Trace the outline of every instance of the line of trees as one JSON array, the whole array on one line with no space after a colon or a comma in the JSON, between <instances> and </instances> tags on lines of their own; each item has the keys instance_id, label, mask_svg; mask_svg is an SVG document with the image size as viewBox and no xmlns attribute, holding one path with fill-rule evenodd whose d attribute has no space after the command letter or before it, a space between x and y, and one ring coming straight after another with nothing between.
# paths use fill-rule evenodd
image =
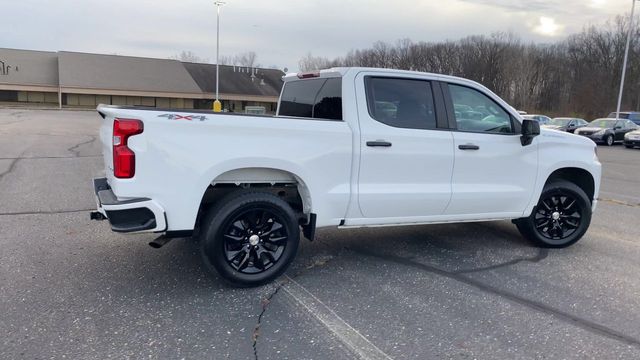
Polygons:
<instances>
[{"instance_id":1,"label":"line of trees","mask_svg":"<svg viewBox=\"0 0 640 360\"><path fill-rule=\"evenodd\" d=\"M248 67L260 67L260 65L257 61L257 54L252 51L242 53L231 56L227 55L220 55L220 65L232 65ZM210 63L209 58L203 58L191 51L187 50L183 50L178 54L169 57L169 59L196 63Z\"/></svg>"},{"instance_id":2,"label":"line of trees","mask_svg":"<svg viewBox=\"0 0 640 360\"><path fill-rule=\"evenodd\" d=\"M620 16L599 26L590 26L560 42L552 44L525 43L511 33L496 33L489 36L471 36L455 41L433 42L414 42L408 39L399 40L394 44L378 41L370 48L350 51L343 57L332 59L309 54L299 61L299 66L302 71L321 69L336 66L360 66L402 69L447 74L468 78L482 83L515 107L533 113L543 113L553 116L577 116L589 120L606 115L616 107L628 22L625 18ZM640 110L640 41L635 41L630 48L622 110ZM633 38L638 39L640 28L635 27Z\"/></svg>"}]
</instances>

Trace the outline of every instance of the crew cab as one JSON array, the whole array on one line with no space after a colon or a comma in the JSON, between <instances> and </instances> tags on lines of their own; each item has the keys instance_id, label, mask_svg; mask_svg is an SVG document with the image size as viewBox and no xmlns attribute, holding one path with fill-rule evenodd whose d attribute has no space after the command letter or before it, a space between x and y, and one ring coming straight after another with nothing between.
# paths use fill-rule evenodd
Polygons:
<instances>
[{"instance_id":1,"label":"crew cab","mask_svg":"<svg viewBox=\"0 0 640 360\"><path fill-rule=\"evenodd\" d=\"M255 286L272 280L284 272L296 254L301 232L311 241L317 228L350 228L502 220L512 220L525 237L543 247L566 247L585 235L597 203L601 172L594 142L582 136L542 129L536 120L524 120L512 107L482 85L466 79L430 73L368 68L333 68L317 72L286 75L275 117L192 110L171 110L100 105L97 110L104 119L100 130L106 177L94 179L97 207L91 218L108 219L114 232L152 232L161 235L151 244L158 247L173 237L193 237L199 240L203 263L236 286Z\"/></svg>"}]
</instances>

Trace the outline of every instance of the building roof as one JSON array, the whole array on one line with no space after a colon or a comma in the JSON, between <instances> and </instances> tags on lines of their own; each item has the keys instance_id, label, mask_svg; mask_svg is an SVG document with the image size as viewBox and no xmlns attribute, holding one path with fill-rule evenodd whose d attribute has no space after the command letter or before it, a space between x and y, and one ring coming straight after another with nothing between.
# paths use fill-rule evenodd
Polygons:
<instances>
[{"instance_id":1,"label":"building roof","mask_svg":"<svg viewBox=\"0 0 640 360\"><path fill-rule=\"evenodd\" d=\"M252 68L246 67L224 65L220 65L220 76L219 93L224 94L241 94L278 97L283 84L282 78L285 74L281 70L275 69ZM183 65L204 93L215 93L216 81L216 65L212 64L194 63L184 62Z\"/></svg>"},{"instance_id":2,"label":"building roof","mask_svg":"<svg viewBox=\"0 0 640 360\"><path fill-rule=\"evenodd\" d=\"M4 64L0 62L0 85L18 88L35 85L59 88L64 92L111 94L142 96L148 92L149 96L166 95L197 98L210 98L215 93L216 79L216 66L212 64L181 62L177 60L59 51L61 52L47 52L27 50L0 49L0 59ZM282 78L285 74L281 70L220 65L220 94L236 98L245 96L249 98L277 98L283 85ZM9 71L4 70L9 66Z\"/></svg>"},{"instance_id":3,"label":"building roof","mask_svg":"<svg viewBox=\"0 0 640 360\"><path fill-rule=\"evenodd\" d=\"M58 87L58 57L56 52L52 52L10 49L0 48L0 84L10 84L44 86Z\"/></svg>"},{"instance_id":4,"label":"building roof","mask_svg":"<svg viewBox=\"0 0 640 360\"><path fill-rule=\"evenodd\" d=\"M60 87L141 91L184 93L201 93L200 88L178 60L94 54L70 52L58 52Z\"/></svg>"}]
</instances>

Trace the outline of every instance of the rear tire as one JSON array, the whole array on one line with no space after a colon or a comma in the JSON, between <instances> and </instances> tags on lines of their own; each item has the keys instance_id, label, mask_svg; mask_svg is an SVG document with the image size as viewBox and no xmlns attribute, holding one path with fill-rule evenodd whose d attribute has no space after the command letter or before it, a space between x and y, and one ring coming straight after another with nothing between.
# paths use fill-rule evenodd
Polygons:
<instances>
[{"instance_id":1,"label":"rear tire","mask_svg":"<svg viewBox=\"0 0 640 360\"><path fill-rule=\"evenodd\" d=\"M562 180L558 180L545 185L539 201L529 217L515 220L514 222L522 235L540 247L557 248L567 247L575 243L583 237L589 227L592 213L591 208L591 202L584 191L573 183Z\"/></svg>"},{"instance_id":2,"label":"rear tire","mask_svg":"<svg viewBox=\"0 0 640 360\"><path fill-rule=\"evenodd\" d=\"M239 287L250 287L262 285L271 281L284 273L296 255L299 242L300 232L294 211L288 203L273 194L258 192L239 192L230 194L212 207L203 222L203 230L200 243L200 251L204 264L210 271L214 270L231 285Z\"/></svg>"},{"instance_id":3,"label":"rear tire","mask_svg":"<svg viewBox=\"0 0 640 360\"><path fill-rule=\"evenodd\" d=\"M605 139L605 144L608 146L612 146L614 143L614 136L612 135L608 135Z\"/></svg>"}]
</instances>

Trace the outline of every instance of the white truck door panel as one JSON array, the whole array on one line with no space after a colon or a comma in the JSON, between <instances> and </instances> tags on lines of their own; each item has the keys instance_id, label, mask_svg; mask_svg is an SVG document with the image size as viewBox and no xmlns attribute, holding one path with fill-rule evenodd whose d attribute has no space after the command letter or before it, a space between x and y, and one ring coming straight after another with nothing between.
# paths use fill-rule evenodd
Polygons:
<instances>
[{"instance_id":1,"label":"white truck door panel","mask_svg":"<svg viewBox=\"0 0 640 360\"><path fill-rule=\"evenodd\" d=\"M537 141L527 146L521 146L519 135L497 135L461 132L454 132L455 152L455 163L452 180L452 200L445 214L457 215L472 214L522 212L528 205L537 175ZM477 150L463 148L471 144L477 146Z\"/></svg>"},{"instance_id":2,"label":"white truck door panel","mask_svg":"<svg viewBox=\"0 0 640 360\"><path fill-rule=\"evenodd\" d=\"M527 146L522 146L517 121L513 116L487 94L471 87L449 84L444 92L453 116L452 120L457 130L453 132L455 157L455 162L452 179L452 199L444 214L451 215L466 215L518 213L523 212L529 203L537 176L538 162L537 140Z\"/></svg>"},{"instance_id":3,"label":"white truck door panel","mask_svg":"<svg viewBox=\"0 0 640 360\"><path fill-rule=\"evenodd\" d=\"M435 127L435 108L431 83L424 80L372 77L381 81L375 85L365 85L364 75L359 75L356 80L361 153L358 186L358 199L361 212L367 218L379 218L442 215L451 198L451 176L453 169L453 137L449 130L427 129ZM371 103L367 106L367 92L364 88L378 89L377 98L369 97ZM381 82L389 79L389 86ZM408 98L399 92L411 94Z\"/></svg>"}]
</instances>

